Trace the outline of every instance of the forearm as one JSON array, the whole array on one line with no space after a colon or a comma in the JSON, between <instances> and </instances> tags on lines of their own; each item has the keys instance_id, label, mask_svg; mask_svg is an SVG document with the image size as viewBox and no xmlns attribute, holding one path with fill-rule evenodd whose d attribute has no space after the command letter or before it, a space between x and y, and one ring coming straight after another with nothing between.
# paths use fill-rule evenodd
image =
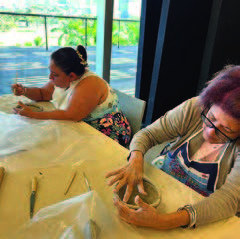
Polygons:
<instances>
[{"instance_id":1,"label":"forearm","mask_svg":"<svg viewBox=\"0 0 240 239\"><path fill-rule=\"evenodd\" d=\"M183 208L183 210L176 212L168 214L162 215L160 213L160 217L159 219L156 223L154 227L156 229L170 229L179 227L183 226L187 226L190 222L190 218L189 213L185 210Z\"/></svg>"},{"instance_id":2,"label":"forearm","mask_svg":"<svg viewBox=\"0 0 240 239\"><path fill-rule=\"evenodd\" d=\"M40 88L32 87L24 87L24 93L23 95L28 98L35 101L43 101L43 98Z\"/></svg>"},{"instance_id":3,"label":"forearm","mask_svg":"<svg viewBox=\"0 0 240 239\"><path fill-rule=\"evenodd\" d=\"M130 151L137 150L141 151L144 154L151 148L157 145L161 144L165 142L173 139L177 137L178 135L177 131L171 130L171 133L167 132L168 124L164 121L168 121L168 118L166 114L165 116L160 118L150 125L145 128L141 130L136 134L134 136L130 144ZM170 118L169 121L173 121Z\"/></svg>"},{"instance_id":4,"label":"forearm","mask_svg":"<svg viewBox=\"0 0 240 239\"><path fill-rule=\"evenodd\" d=\"M196 224L197 226L210 223L231 217L235 215L237 211L238 207L238 200L240 195L239 188L235 186L228 183L224 185L223 185L221 189L218 190L207 198L205 198L192 206L196 209Z\"/></svg>"},{"instance_id":5,"label":"forearm","mask_svg":"<svg viewBox=\"0 0 240 239\"><path fill-rule=\"evenodd\" d=\"M130 144L130 151L139 151L143 153L144 154L146 153L148 149L149 149L155 145L154 140L148 128L150 128L148 127L146 128L141 130L136 134L134 136ZM150 126L151 129L153 127L151 126Z\"/></svg>"},{"instance_id":6,"label":"forearm","mask_svg":"<svg viewBox=\"0 0 240 239\"><path fill-rule=\"evenodd\" d=\"M144 156L142 152L137 150L132 151L129 155L128 158L127 158L131 165L132 163L134 166L135 167L139 169L141 169L142 172L140 173L143 173L144 160Z\"/></svg>"},{"instance_id":7,"label":"forearm","mask_svg":"<svg viewBox=\"0 0 240 239\"><path fill-rule=\"evenodd\" d=\"M196 129L196 125L202 124L200 117L200 108L197 102L197 98L193 98L184 102L180 105L169 111L163 116L145 128L141 130L136 134L134 136L131 142L130 146L130 150L140 150L145 154L147 150L156 145L161 144L168 141L176 139L177 137L181 137L183 139Z\"/></svg>"},{"instance_id":8,"label":"forearm","mask_svg":"<svg viewBox=\"0 0 240 239\"><path fill-rule=\"evenodd\" d=\"M24 96L32 100L37 101L50 101L51 99L51 97L48 92L46 94L46 89L34 87L24 87Z\"/></svg>"},{"instance_id":9,"label":"forearm","mask_svg":"<svg viewBox=\"0 0 240 239\"><path fill-rule=\"evenodd\" d=\"M77 120L74 116L74 115L69 114L67 111L63 110L53 110L55 111L43 112L31 112L31 113L28 117L37 119L48 120L66 120L75 121L79 121L79 117Z\"/></svg>"},{"instance_id":10,"label":"forearm","mask_svg":"<svg viewBox=\"0 0 240 239\"><path fill-rule=\"evenodd\" d=\"M136 161L143 162L143 153L139 150L135 150L131 151L131 152L128 159L129 159L130 163L132 161Z\"/></svg>"}]
</instances>

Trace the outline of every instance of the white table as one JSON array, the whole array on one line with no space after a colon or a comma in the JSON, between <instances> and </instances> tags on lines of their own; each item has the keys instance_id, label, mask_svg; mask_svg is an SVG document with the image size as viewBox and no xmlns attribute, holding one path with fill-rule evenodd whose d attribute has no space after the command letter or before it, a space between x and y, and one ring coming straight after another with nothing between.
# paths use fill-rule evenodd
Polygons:
<instances>
[{"instance_id":1,"label":"white table","mask_svg":"<svg viewBox=\"0 0 240 239\"><path fill-rule=\"evenodd\" d=\"M111 188L107 186L104 176L107 172L125 164L128 151L112 140L83 122L75 124L68 123L61 132L62 141L45 145L39 145L28 151L20 152L0 158L0 165L6 166L6 174L0 189L0 238L81 238L82 226L90 215L101 229L100 238L108 239L117 238L135 239L148 238L192 238L227 238L228 232L234 228L237 233L240 223L238 218L234 217L194 229L184 229L180 228L164 231L160 231L132 226L127 224L119 219L112 201L113 194ZM163 172L149 165L145 165L145 173L155 184L160 191L162 198L158 210L163 213L171 212L186 204L200 200L202 196ZM29 217L31 181L35 175L38 179L38 188L35 207L35 215L31 223ZM77 174L67 195L64 192L71 176L76 170ZM84 180L83 173L84 171L94 192L88 192ZM72 130L72 134L65 134L67 129ZM64 208L67 211L61 212Z\"/></svg>"}]
</instances>

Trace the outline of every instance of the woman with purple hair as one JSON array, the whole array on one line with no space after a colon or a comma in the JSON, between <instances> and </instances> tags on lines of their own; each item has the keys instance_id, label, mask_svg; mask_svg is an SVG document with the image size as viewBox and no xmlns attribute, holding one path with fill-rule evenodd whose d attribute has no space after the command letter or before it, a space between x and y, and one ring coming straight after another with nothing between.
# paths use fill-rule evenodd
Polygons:
<instances>
[{"instance_id":1,"label":"woman with purple hair","mask_svg":"<svg viewBox=\"0 0 240 239\"><path fill-rule=\"evenodd\" d=\"M136 203L140 206L140 210L135 211L128 208L118 200L114 198L114 203L117 208L122 219L132 224L159 229L168 229L181 226L186 227L193 227L212 222L233 216L240 211L240 91L240 66L231 66L226 67L215 75L198 97L191 98L175 108L135 135L130 145L129 163L124 167L108 173L105 177L112 177L108 184L111 185L118 182L114 190L118 191L124 184L128 186L124 197L124 201L128 201L134 185L137 185L140 193L145 193L142 180L143 172L143 157L147 150L156 145L161 145L160 155L152 161L152 164L206 197L197 204L187 205L176 212L162 215L157 212L157 210L143 202L138 196L135 199Z\"/></svg>"}]
</instances>

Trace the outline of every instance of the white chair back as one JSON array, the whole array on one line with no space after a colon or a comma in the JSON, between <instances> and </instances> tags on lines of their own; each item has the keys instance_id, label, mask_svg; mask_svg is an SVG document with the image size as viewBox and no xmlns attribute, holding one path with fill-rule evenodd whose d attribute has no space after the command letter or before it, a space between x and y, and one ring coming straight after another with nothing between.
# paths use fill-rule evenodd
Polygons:
<instances>
[{"instance_id":1,"label":"white chair back","mask_svg":"<svg viewBox=\"0 0 240 239\"><path fill-rule=\"evenodd\" d=\"M132 136L136 133L141 129L142 121L143 116L146 104L147 103L143 100L139 99L127 94L115 89L114 89L118 96L119 102L121 106L122 111L126 116L130 124L132 132Z\"/></svg>"}]
</instances>

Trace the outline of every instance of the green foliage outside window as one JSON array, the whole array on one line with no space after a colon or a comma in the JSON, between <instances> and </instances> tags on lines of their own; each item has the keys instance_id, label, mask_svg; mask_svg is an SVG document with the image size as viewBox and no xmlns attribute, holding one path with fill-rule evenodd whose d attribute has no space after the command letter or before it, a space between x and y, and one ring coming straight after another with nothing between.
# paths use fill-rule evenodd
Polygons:
<instances>
[{"instance_id":1,"label":"green foliage outside window","mask_svg":"<svg viewBox=\"0 0 240 239\"><path fill-rule=\"evenodd\" d=\"M26 42L25 41L24 46L33 46L32 42Z\"/></svg>"},{"instance_id":2,"label":"green foliage outside window","mask_svg":"<svg viewBox=\"0 0 240 239\"><path fill-rule=\"evenodd\" d=\"M118 43L122 46L133 45L137 45L138 44L139 36L139 22L127 22L121 21L119 25L119 21L114 21L113 23L113 27L112 44L114 45L118 45ZM119 27L120 24L120 29Z\"/></svg>"},{"instance_id":3,"label":"green foliage outside window","mask_svg":"<svg viewBox=\"0 0 240 239\"><path fill-rule=\"evenodd\" d=\"M46 43L44 43L42 37L38 36L34 39L34 42L35 46L42 46Z\"/></svg>"},{"instance_id":4,"label":"green foliage outside window","mask_svg":"<svg viewBox=\"0 0 240 239\"><path fill-rule=\"evenodd\" d=\"M58 46L75 46L81 44L91 46L95 46L97 37L97 21L89 19L75 19L51 18L47 19L50 25L53 24L58 26L53 28L49 31L59 33L58 42ZM115 20L113 23L113 27L112 44L115 45L125 46L132 45L137 45L139 37L139 22L123 21L120 22ZM1 15L0 22L0 31L4 32L12 29L13 28L17 28L18 31L35 31L27 27L31 26L35 26L37 28L44 23L43 17L35 17L17 16ZM41 37L35 37L33 44L37 46L43 46L44 44ZM23 28L17 26L21 21L21 23L25 22L26 26ZM25 45L31 45L28 41Z\"/></svg>"},{"instance_id":5,"label":"green foliage outside window","mask_svg":"<svg viewBox=\"0 0 240 239\"><path fill-rule=\"evenodd\" d=\"M59 24L59 27L52 28L51 31L52 32L59 32L61 33L58 39L58 46L64 46L62 45L68 46L72 46L77 45L80 43L84 44L85 34L85 30L83 22L83 20L61 20Z\"/></svg>"},{"instance_id":6,"label":"green foliage outside window","mask_svg":"<svg viewBox=\"0 0 240 239\"><path fill-rule=\"evenodd\" d=\"M4 32L8 31L14 27L16 26L15 23L15 17L8 15L1 15L0 20L0 31Z\"/></svg>"},{"instance_id":7,"label":"green foliage outside window","mask_svg":"<svg viewBox=\"0 0 240 239\"><path fill-rule=\"evenodd\" d=\"M58 39L58 46L75 46L79 44L83 44L84 46L86 40L88 46L92 46L96 45L96 41L97 23L95 20L87 20L87 29L85 29L85 20L77 20L71 19L73 20L61 20L59 27L52 28L50 32L60 32L61 34ZM112 45L120 45L124 46L129 45L137 45L139 37L139 22L121 22L119 30L119 22L114 20L113 25L113 32Z\"/></svg>"}]
</instances>

